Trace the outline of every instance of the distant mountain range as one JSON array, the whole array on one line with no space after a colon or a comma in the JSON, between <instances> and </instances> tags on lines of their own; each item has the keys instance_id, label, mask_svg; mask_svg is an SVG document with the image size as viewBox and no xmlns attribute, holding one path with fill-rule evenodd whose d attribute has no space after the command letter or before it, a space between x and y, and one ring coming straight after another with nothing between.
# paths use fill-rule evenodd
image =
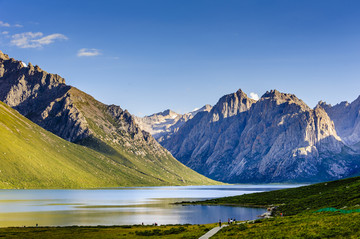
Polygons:
<instances>
[{"instance_id":1,"label":"distant mountain range","mask_svg":"<svg viewBox=\"0 0 360 239\"><path fill-rule=\"evenodd\" d=\"M193 111L185 114L179 114L169 109L159 113L154 114L149 116L141 117L135 117L136 122L142 130L149 132L158 142L162 142L163 140L168 138L179 130L180 127L186 122L194 117L197 113L205 111L209 112L212 108L210 105L206 105Z\"/></svg>"},{"instance_id":2,"label":"distant mountain range","mask_svg":"<svg viewBox=\"0 0 360 239\"><path fill-rule=\"evenodd\" d=\"M160 143L172 153L177 159L198 172L216 180L234 183L308 182L323 181L347 177L359 174L360 170L360 97L351 104L344 102L333 107L321 101L313 110L294 95L282 93L275 90L267 92L257 101L250 99L243 91L239 90L235 93L226 95L219 100L217 104L208 111L199 112L192 118L183 123L176 131L166 135Z\"/></svg>"},{"instance_id":3,"label":"distant mountain range","mask_svg":"<svg viewBox=\"0 0 360 239\"><path fill-rule=\"evenodd\" d=\"M58 75L48 73L40 68L31 64L26 65L22 62L9 57L0 51L0 100L36 124L67 141L77 144L69 144L34 126L29 122L2 105L1 109L7 115L16 115L1 123L2 127L24 136L17 139L20 145L26 145L25 139L39 143L32 146L22 147L12 145L16 140L9 135L9 140L0 140L0 155L2 166L1 171L5 170L7 164L20 165L12 172L22 176L10 178L0 173L0 177L3 182L11 182L9 187L89 187L112 186L210 184L216 183L202 176L180 163L147 132L141 130L130 113L114 105L106 105L96 100L91 96L71 86L65 84L65 80ZM22 159L32 152L31 163L28 158L26 162ZM70 153L72 149L81 151L72 157ZM22 121L22 127L12 125L17 121ZM41 175L49 174L45 182L41 180ZM29 130L34 131L32 136L25 136ZM84 175L83 181L79 181L80 175ZM42 166L33 168L34 163ZM54 171L52 179L49 171ZM52 144L55 150L50 151ZM14 147L19 150L14 152ZM63 176L58 175L64 172Z\"/></svg>"}]
</instances>

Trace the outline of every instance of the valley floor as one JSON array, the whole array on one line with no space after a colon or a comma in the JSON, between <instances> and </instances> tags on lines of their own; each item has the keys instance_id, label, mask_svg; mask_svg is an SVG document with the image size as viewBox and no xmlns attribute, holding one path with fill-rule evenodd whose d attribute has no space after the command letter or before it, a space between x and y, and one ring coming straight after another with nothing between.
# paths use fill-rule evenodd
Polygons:
<instances>
[{"instance_id":1,"label":"valley floor","mask_svg":"<svg viewBox=\"0 0 360 239\"><path fill-rule=\"evenodd\" d=\"M260 219L228 226L223 228L211 238L327 238L360 238L360 212L347 213L351 210L356 211L360 208L360 177L355 177L342 180L311 185L302 187L266 192L216 199L200 202L193 202L189 204L201 204L216 205L220 204L271 207L277 207L273 211L273 217L265 219ZM66 238L70 237L74 239L79 238L198 238L219 225L215 224L197 225L142 226L136 225L132 226L94 227L44 227L22 228L0 228L0 237L9 238ZM346 210L327 212L315 212L321 209L331 207Z\"/></svg>"}]
</instances>

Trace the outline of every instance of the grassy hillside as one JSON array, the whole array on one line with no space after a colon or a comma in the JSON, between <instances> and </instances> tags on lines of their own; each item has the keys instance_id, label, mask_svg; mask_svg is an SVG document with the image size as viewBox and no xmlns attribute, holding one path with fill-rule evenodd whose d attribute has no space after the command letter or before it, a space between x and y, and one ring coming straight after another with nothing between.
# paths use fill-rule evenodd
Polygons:
<instances>
[{"instance_id":1,"label":"grassy hillside","mask_svg":"<svg viewBox=\"0 0 360 239\"><path fill-rule=\"evenodd\" d=\"M216 183L200 175L186 167L174 159L169 157L163 165L155 159L145 159L146 162L141 162L137 159L132 160L133 156L120 149L113 149L101 152L79 145L68 142L43 129L30 121L0 101L0 188L83 188L129 186L162 185L177 185L210 184Z\"/></svg>"},{"instance_id":2,"label":"grassy hillside","mask_svg":"<svg viewBox=\"0 0 360 239\"><path fill-rule=\"evenodd\" d=\"M237 196L221 198L198 202L195 204L210 204L215 205L220 204L267 207L271 205L275 205L279 206L279 210L287 215L294 215L306 211L314 211L318 209L329 207L340 208L346 207L347 208L360 208L360 177L354 177L341 180L315 184L307 186L259 193L241 195Z\"/></svg>"},{"instance_id":3,"label":"grassy hillside","mask_svg":"<svg viewBox=\"0 0 360 239\"><path fill-rule=\"evenodd\" d=\"M69 92L72 101L76 107L85 117L91 131L91 136L84 139L77 143L92 149L106 156L115 162L130 167L140 174L140 178L152 175L154 182L161 185L171 183L176 185L193 184L213 184L216 182L196 173L178 161L154 139L149 135L148 141L144 140L143 134L135 123L130 115L122 114L119 119L109 113L108 106L98 101L91 96L73 87Z\"/></svg>"}]
</instances>

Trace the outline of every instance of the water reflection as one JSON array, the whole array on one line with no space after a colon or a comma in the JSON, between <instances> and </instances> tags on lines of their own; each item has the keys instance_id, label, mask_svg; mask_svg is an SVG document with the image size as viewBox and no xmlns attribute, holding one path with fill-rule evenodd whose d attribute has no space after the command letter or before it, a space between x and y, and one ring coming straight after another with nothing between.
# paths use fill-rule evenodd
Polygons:
<instances>
[{"instance_id":1,"label":"water reflection","mask_svg":"<svg viewBox=\"0 0 360 239\"><path fill-rule=\"evenodd\" d=\"M224 186L203 186L169 187L124 188L89 190L0 190L0 226L32 226L36 224L50 226L81 225L106 225L149 224L156 222L160 224L199 224L216 222L220 219L226 221L230 217L242 220L254 219L258 215L263 213L264 209L254 208L219 206L190 206L172 205L173 202L188 200L197 200L236 195L247 193L266 191L291 187L295 185L228 185Z\"/></svg>"}]
</instances>

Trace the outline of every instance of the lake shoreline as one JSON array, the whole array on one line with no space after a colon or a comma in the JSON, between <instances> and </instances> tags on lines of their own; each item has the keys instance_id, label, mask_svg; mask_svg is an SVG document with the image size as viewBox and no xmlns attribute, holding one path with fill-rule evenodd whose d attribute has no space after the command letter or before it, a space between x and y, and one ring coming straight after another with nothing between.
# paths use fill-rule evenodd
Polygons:
<instances>
[{"instance_id":1,"label":"lake shoreline","mask_svg":"<svg viewBox=\"0 0 360 239\"><path fill-rule=\"evenodd\" d=\"M276 190L282 188L294 187L294 185L271 186L267 185L223 185L221 186L191 186L167 187L126 188L114 190L0 190L0 227L21 227L25 225L68 226L77 225L81 226L114 225L137 225L143 223L149 225L156 222L160 224L206 224L216 222L220 219L226 222L228 218L235 218L239 220L251 220L264 213L265 208L251 205L237 205L233 204L221 205L198 205L185 207L178 202L213 199L257 192Z\"/></svg>"}]
</instances>

